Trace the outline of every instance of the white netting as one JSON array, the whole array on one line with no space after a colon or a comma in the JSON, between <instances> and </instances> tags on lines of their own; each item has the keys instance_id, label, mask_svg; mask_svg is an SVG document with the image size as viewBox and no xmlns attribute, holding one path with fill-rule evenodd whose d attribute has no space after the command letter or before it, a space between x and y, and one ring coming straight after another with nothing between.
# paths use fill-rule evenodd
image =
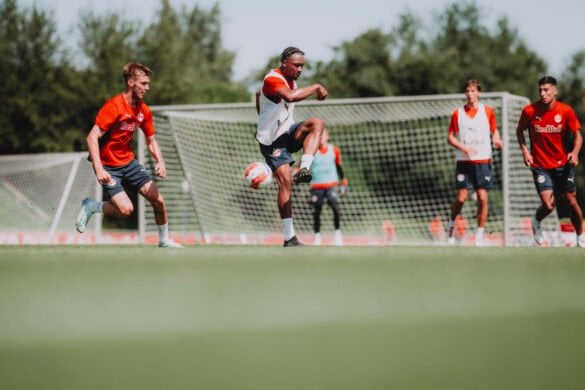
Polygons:
<instances>
[{"instance_id":1,"label":"white netting","mask_svg":"<svg viewBox=\"0 0 585 390\"><path fill-rule=\"evenodd\" d=\"M446 141L448 124L453 110L464 103L463 94L433 96L315 101L298 104L295 111L296 122L316 115L326 121L332 143L337 144L342 151L343 167L350 184L350 194L342 200L342 229L347 243L383 243L388 241L407 244L431 242L446 225L449 206L454 197L454 150ZM281 226L276 204L277 185L256 191L247 187L243 177L244 169L250 162L263 161L255 137L257 115L253 104L226 104L154 107L157 136L167 163L168 178L158 182L167 201L171 231L191 232L200 239L230 242L256 242L270 236L281 237ZM492 244L522 245L532 243L527 220L539 204L529 170L524 166L516 140L515 129L522 108L529 100L505 93L484 93L481 101L495 108L500 131L505 144L503 151L494 150L494 186L489 199L490 213L486 231ZM293 187L293 214L296 232L308 237L312 232L312 210L308 202L308 184ZM469 233L475 226L476 203L470 199L461 211L467 221ZM333 230L331 212L324 206L322 217L322 231L324 235ZM151 208L146 205L145 232L155 231ZM552 216L546 219L544 227L550 231L556 230L558 221ZM152 169L152 162L148 157L145 164Z\"/></svg>"},{"instance_id":2,"label":"white netting","mask_svg":"<svg viewBox=\"0 0 585 390\"><path fill-rule=\"evenodd\" d=\"M23 243L50 243L63 242L68 239L58 237L63 233L70 234L75 231L74 223L84 197L91 196L96 197L96 183L94 174L90 163L86 161L87 153L56 153L50 154L0 156L0 228L0 243L18 244ZM88 227L89 232L95 231L99 219L95 219Z\"/></svg>"}]
</instances>

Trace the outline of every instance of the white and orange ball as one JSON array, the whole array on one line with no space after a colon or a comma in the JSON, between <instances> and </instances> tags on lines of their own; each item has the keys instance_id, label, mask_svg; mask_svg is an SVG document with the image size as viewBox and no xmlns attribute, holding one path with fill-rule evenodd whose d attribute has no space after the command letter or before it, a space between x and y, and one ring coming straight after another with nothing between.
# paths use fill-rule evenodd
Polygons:
<instances>
[{"instance_id":1,"label":"white and orange ball","mask_svg":"<svg viewBox=\"0 0 585 390\"><path fill-rule=\"evenodd\" d=\"M249 186L253 189L258 189L266 186L272 183L273 177L271 168L267 164L263 162L254 162L249 164L245 170L244 175L245 179Z\"/></svg>"}]
</instances>

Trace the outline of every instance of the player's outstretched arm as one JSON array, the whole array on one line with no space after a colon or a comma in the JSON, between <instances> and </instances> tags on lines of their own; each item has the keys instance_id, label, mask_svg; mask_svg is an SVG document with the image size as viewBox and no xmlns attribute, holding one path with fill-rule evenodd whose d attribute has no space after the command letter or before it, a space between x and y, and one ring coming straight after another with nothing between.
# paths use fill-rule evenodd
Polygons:
<instances>
[{"instance_id":1,"label":"player's outstretched arm","mask_svg":"<svg viewBox=\"0 0 585 390\"><path fill-rule=\"evenodd\" d=\"M287 102L296 102L301 101L315 94L318 100L323 100L328 96L328 91L320 84L314 84L309 86L305 87L298 88L293 90L285 87L280 88L276 90L276 94Z\"/></svg>"}]
</instances>

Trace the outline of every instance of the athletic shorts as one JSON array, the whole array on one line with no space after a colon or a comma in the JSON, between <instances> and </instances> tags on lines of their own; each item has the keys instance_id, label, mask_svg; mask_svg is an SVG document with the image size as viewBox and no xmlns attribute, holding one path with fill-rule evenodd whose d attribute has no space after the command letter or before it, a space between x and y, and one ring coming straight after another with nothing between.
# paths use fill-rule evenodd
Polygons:
<instances>
[{"instance_id":1,"label":"athletic shorts","mask_svg":"<svg viewBox=\"0 0 585 390\"><path fill-rule=\"evenodd\" d=\"M112 197L116 194L128 189L132 191L136 191L149 182L153 180L149 173L145 170L144 166L140 165L137 160L132 160L128 165L120 167L112 167L104 166L104 169L111 175L112 179L109 183L102 185L103 189Z\"/></svg>"},{"instance_id":2,"label":"athletic shorts","mask_svg":"<svg viewBox=\"0 0 585 390\"><path fill-rule=\"evenodd\" d=\"M325 198L331 205L335 205L339 203L339 199L338 188L336 186L326 189L311 189L310 192L311 196L310 199L310 203L314 206L321 206L323 205Z\"/></svg>"},{"instance_id":3,"label":"athletic shorts","mask_svg":"<svg viewBox=\"0 0 585 390\"><path fill-rule=\"evenodd\" d=\"M292 154L302 149L303 145L294 139L294 134L298 128L303 122L297 122L292 125L287 132L283 134L270 145L259 144L261 152L266 162L274 172L279 166L286 164L292 165L295 161Z\"/></svg>"},{"instance_id":4,"label":"athletic shorts","mask_svg":"<svg viewBox=\"0 0 585 390\"><path fill-rule=\"evenodd\" d=\"M573 166L567 164L561 168L551 169L536 168L530 167L536 188L539 193L546 190L553 190L562 193L569 193L576 192L576 185L575 170Z\"/></svg>"},{"instance_id":5,"label":"athletic shorts","mask_svg":"<svg viewBox=\"0 0 585 390\"><path fill-rule=\"evenodd\" d=\"M462 189L474 190L481 189L490 189L493 187L492 178L492 167L491 163L485 163L475 164L463 162L457 162L456 169L456 174L455 189Z\"/></svg>"}]
</instances>

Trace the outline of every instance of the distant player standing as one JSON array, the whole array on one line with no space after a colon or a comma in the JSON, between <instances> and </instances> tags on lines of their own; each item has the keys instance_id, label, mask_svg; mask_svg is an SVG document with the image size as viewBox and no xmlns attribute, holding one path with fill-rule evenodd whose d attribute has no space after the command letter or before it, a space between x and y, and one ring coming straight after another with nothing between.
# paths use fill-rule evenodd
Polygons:
<instances>
[{"instance_id":1,"label":"distant player standing","mask_svg":"<svg viewBox=\"0 0 585 390\"><path fill-rule=\"evenodd\" d=\"M536 189L539 195L541 202L531 220L534 241L540 245L544 243L544 237L540 222L555 209L555 202L554 191L564 195L570 210L570 217L577 235L577 245L585 248L585 235L583 231L583 214L576 198L576 180L574 167L579 164L579 154L583 141L581 133L581 125L572 107L556 100L557 90L555 77L545 76L538 81L540 100L524 107L517 128L517 139L520 146L525 164L532 172ZM564 141L567 131L574 132L574 142L572 151L566 151ZM530 142L530 149L526 146L524 131L529 130Z\"/></svg>"},{"instance_id":2,"label":"distant player standing","mask_svg":"<svg viewBox=\"0 0 585 390\"><path fill-rule=\"evenodd\" d=\"M313 95L319 100L324 100L327 96L327 91L321 84L313 84L307 87L297 88L296 81L300 76L305 65L304 52L296 47L287 47L281 54L281 63L279 68L271 70L265 77L261 88L256 95L256 106L259 118L256 136L260 146L260 150L266 161L273 171L275 180L279 187L277 201L284 232L284 247L304 245L296 238L293 224L291 199L292 183L307 183L311 181L312 175L310 167L313 161L313 157L318 149L324 125L323 119L317 118L312 118L295 123L293 118L294 104ZM299 171L293 177L289 166L295 163L292 154L303 148Z\"/></svg>"},{"instance_id":3,"label":"distant player standing","mask_svg":"<svg viewBox=\"0 0 585 390\"><path fill-rule=\"evenodd\" d=\"M123 69L125 88L124 92L111 98L103 105L98 113L94 124L87 137L90 160L92 161L97 180L111 197L109 201L101 202L88 198L84 199L76 223L77 230L81 233L85 232L88 221L94 213L102 212L113 217L129 217L134 209L132 202L125 191L126 187L136 190L150 202L153 208L159 235L159 247L183 247L168 237L168 219L165 202L152 178L134 157L131 145L132 139L138 128L143 131L148 149L156 163L155 174L162 178L166 177L166 166L159 146L156 140L152 113L143 100L150 87L151 69L139 63L129 63Z\"/></svg>"},{"instance_id":4,"label":"distant player standing","mask_svg":"<svg viewBox=\"0 0 585 390\"><path fill-rule=\"evenodd\" d=\"M456 199L451 203L448 231L448 243L453 244L455 239L454 235L456 220L468 196L468 190L475 189L477 197L477 228L475 236L475 246L482 246L485 226L488 216L488 190L493 187L491 160L492 155L491 140L496 148L500 148L503 144L497 127L494 109L479 102L481 87L480 81L471 79L466 82L464 90L466 98L465 105L455 110L452 115L448 131L447 142L456 149Z\"/></svg>"},{"instance_id":5,"label":"distant player standing","mask_svg":"<svg viewBox=\"0 0 585 390\"><path fill-rule=\"evenodd\" d=\"M320 232L321 222L320 218L323 204L326 199L333 212L334 232L334 245L343 245L343 241L340 226L340 205L338 187L340 185L342 195L346 195L348 182L345 177L341 164L342 162L340 148L330 143L328 129L324 128L319 149L315 156L311 167L312 171L312 176L310 194L310 202L314 210L313 216L315 237L314 244L321 245L321 234Z\"/></svg>"}]
</instances>

